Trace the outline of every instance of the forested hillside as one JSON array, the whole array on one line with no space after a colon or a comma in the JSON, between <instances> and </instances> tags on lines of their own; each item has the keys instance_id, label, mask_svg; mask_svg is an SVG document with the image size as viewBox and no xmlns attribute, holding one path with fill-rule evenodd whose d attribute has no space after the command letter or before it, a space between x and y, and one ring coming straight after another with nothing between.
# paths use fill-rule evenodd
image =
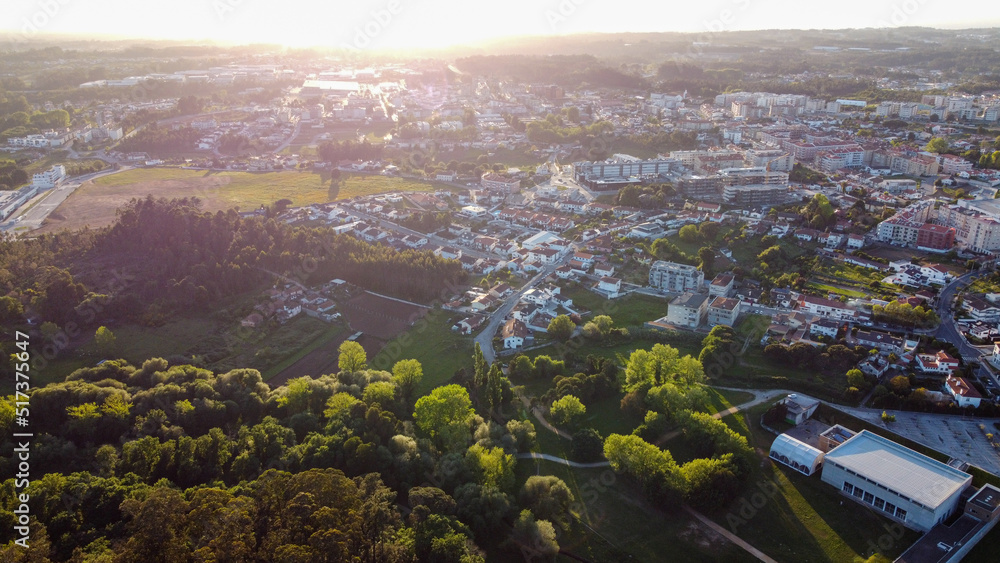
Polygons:
<instances>
[{"instance_id":1,"label":"forested hillside","mask_svg":"<svg viewBox=\"0 0 1000 563\"><path fill-rule=\"evenodd\" d=\"M16 324L31 314L61 326L71 321L81 325L113 320L156 324L169 314L202 309L215 300L259 288L280 273L308 286L338 277L363 287L409 299L428 301L438 297L442 287L463 283L467 276L457 261L444 260L428 252L400 251L332 233L328 228L294 227L267 217L243 217L234 211L213 214L199 211L197 199L161 200L150 199L134 200L120 210L115 224L103 230L46 235L21 241L7 236L0 239L0 292L9 305L1 312L6 322Z\"/></svg>"}]
</instances>

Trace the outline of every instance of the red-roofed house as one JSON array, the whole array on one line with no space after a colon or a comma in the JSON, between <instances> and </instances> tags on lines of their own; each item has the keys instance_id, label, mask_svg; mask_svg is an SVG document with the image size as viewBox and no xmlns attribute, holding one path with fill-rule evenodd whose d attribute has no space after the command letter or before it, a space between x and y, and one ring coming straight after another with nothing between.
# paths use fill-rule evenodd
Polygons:
<instances>
[{"instance_id":1,"label":"red-roofed house","mask_svg":"<svg viewBox=\"0 0 1000 563\"><path fill-rule=\"evenodd\" d=\"M960 407L968 407L979 408L982 397L980 393L964 378L949 376L945 382L945 387L948 393L954 397L956 404Z\"/></svg>"}]
</instances>

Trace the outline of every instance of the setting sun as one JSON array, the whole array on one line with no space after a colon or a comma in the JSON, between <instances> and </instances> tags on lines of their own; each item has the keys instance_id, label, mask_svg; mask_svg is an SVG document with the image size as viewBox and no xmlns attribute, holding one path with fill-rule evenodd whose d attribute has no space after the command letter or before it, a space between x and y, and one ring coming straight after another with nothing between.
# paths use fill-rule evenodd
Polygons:
<instances>
[{"instance_id":1,"label":"setting sun","mask_svg":"<svg viewBox=\"0 0 1000 563\"><path fill-rule=\"evenodd\" d=\"M53 33L106 35L111 37L279 44L295 47L321 47L359 49L425 49L478 43L511 36L536 36L594 32L651 32L670 31L704 33L760 29L875 27L988 25L990 21L965 17L975 9L961 10L955 3L941 0L910 0L874 7L860 0L842 1L839 8L818 18L801 9L800 4L783 0L718 0L695 3L656 3L639 0L602 1L598 0L515 0L501 4L448 0L370 0L355 2L316 0L286 0L278 3L261 0L179 0L170 2L143 0L110 0L100 3L101 9L68 0L18 0L5 2L1 27L25 37Z\"/></svg>"}]
</instances>

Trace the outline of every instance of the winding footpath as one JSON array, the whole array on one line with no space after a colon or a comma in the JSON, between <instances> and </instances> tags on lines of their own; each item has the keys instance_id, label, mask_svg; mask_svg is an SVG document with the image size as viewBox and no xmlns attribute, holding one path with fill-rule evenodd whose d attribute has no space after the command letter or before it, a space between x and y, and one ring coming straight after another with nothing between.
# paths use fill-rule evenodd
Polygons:
<instances>
[{"instance_id":1,"label":"winding footpath","mask_svg":"<svg viewBox=\"0 0 1000 563\"><path fill-rule=\"evenodd\" d=\"M547 454L541 453L530 452L526 453L520 453L516 455L517 459L527 459L544 460L553 462L575 468L591 468L608 467L611 465L608 461L585 463L576 462Z\"/></svg>"},{"instance_id":2,"label":"winding footpath","mask_svg":"<svg viewBox=\"0 0 1000 563\"><path fill-rule=\"evenodd\" d=\"M690 507L685 505L684 510L702 524L759 560L765 563L778 563L771 558L747 542L699 512ZM757 390L717 387L717 389L746 392L754 395L753 399L714 414L713 417L717 419L733 414L771 400L780 395L791 393L791 391L779 389L765 390ZM588 463L581 463L542 453L529 452L516 454L517 459L524 459L543 460L561 464L573 468L588 468L611 467L608 461ZM538 407L531 408L529 399L519 392L518 397L531 412L542 426L565 439L573 439L567 433L556 428L547 421ZM656 442L658 446L678 435L681 431L675 430L663 436Z\"/></svg>"}]
</instances>

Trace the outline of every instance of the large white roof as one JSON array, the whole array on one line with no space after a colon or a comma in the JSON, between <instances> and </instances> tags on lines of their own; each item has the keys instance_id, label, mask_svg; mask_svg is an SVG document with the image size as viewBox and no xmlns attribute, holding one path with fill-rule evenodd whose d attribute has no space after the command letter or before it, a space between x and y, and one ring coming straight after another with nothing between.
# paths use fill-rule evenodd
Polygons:
<instances>
[{"instance_id":1,"label":"large white roof","mask_svg":"<svg viewBox=\"0 0 1000 563\"><path fill-rule=\"evenodd\" d=\"M833 462L931 509L936 509L956 491L966 486L971 479L970 475L871 432L864 430L826 454L827 463Z\"/></svg>"},{"instance_id":2,"label":"large white roof","mask_svg":"<svg viewBox=\"0 0 1000 563\"><path fill-rule=\"evenodd\" d=\"M786 434L781 434L775 439L770 448L772 452L785 456L791 461L806 467L812 468L818 458L822 458L824 455L822 451L790 436Z\"/></svg>"}]
</instances>

